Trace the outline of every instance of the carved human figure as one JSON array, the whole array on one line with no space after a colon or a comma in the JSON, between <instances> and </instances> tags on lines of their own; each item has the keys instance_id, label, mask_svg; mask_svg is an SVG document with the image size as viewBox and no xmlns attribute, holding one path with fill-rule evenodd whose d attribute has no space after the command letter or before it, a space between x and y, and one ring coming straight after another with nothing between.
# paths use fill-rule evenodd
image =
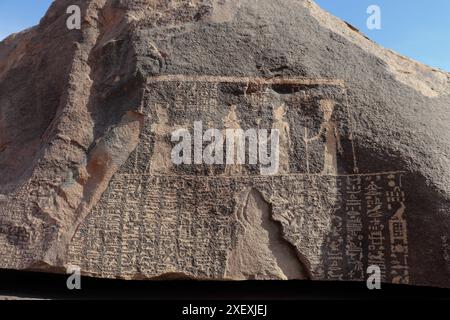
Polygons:
<instances>
[{"instance_id":1,"label":"carved human figure","mask_svg":"<svg viewBox=\"0 0 450 320\"><path fill-rule=\"evenodd\" d=\"M150 162L150 166L149 170L150 174L161 174L170 173L172 166L171 155L170 135L173 129L168 124L169 120L167 110L160 105L156 105L156 114L158 119L157 123L152 124L151 128L151 132L153 133L155 142L154 144L153 153Z\"/></svg>"},{"instance_id":2,"label":"carved human figure","mask_svg":"<svg viewBox=\"0 0 450 320\"><path fill-rule=\"evenodd\" d=\"M237 156L239 152L238 149L241 143L240 136L236 131L242 129L239 123L237 114L236 110L236 106L231 106L231 109L227 116L223 118L223 124L225 128L223 135L226 140L226 157L224 175L229 176L234 175L238 175L242 174L242 165L238 163ZM232 129L232 131L226 129Z\"/></svg>"},{"instance_id":3,"label":"carved human figure","mask_svg":"<svg viewBox=\"0 0 450 320\"><path fill-rule=\"evenodd\" d=\"M322 174L327 175L337 175L338 171L337 162L337 152L343 153L343 149L341 145L340 137L337 125L332 119L333 112L335 107L335 102L332 100L320 100L320 108L323 113L323 121L320 127L319 131L317 135L311 138L305 137L304 138L306 144L319 139L325 135L324 158L324 164Z\"/></svg>"},{"instance_id":4,"label":"carved human figure","mask_svg":"<svg viewBox=\"0 0 450 320\"><path fill-rule=\"evenodd\" d=\"M273 121L272 129L278 129L279 133L279 144L278 148L279 154L279 169L278 174L284 174L289 173L289 156L291 148L290 127L288 122L284 120L287 111L284 104L279 106L273 110Z\"/></svg>"}]
</instances>

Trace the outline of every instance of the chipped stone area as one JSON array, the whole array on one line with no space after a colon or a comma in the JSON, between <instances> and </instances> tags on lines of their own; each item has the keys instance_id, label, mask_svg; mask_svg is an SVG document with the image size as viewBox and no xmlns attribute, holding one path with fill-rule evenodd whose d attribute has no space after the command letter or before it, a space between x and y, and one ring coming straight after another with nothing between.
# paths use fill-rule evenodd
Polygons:
<instances>
[{"instance_id":1,"label":"chipped stone area","mask_svg":"<svg viewBox=\"0 0 450 320\"><path fill-rule=\"evenodd\" d=\"M281 225L272 219L272 209L269 203L265 201L262 194L255 189L250 189L243 192L243 206L237 210L236 214L239 227L243 229L237 238L235 247L229 254L227 258L227 265L225 277L230 278L235 278L243 280L248 279L303 279L307 278L307 270L297 256L295 247L283 238ZM261 263L265 266L261 269Z\"/></svg>"}]
</instances>

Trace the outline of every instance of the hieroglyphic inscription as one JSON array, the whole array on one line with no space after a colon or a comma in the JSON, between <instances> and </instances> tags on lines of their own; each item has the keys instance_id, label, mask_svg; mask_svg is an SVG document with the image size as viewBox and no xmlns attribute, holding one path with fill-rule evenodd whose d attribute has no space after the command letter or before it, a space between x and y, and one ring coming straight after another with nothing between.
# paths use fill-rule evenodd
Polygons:
<instances>
[{"instance_id":1,"label":"hieroglyphic inscription","mask_svg":"<svg viewBox=\"0 0 450 320\"><path fill-rule=\"evenodd\" d=\"M71 262L82 267L86 272L107 277L157 276L161 274L180 273L190 276L210 278L222 278L225 274L228 255L238 237L238 228L234 216L236 208L241 205L235 201L243 191L253 188L259 190L274 204L273 213L274 218L296 227L297 220L303 220L302 227L312 231L319 230L323 219L313 219L314 212L309 212L302 201L290 202L281 200L278 193L273 190L272 186L283 186L288 190L294 187L297 194L307 194L305 188L311 183L306 180L302 181L283 176L251 178L245 177L218 179L211 177L173 177L118 174L105 194L104 199L89 218L82 225L74 240L74 244L71 248ZM291 240L299 246L303 243L312 248L316 245L292 234ZM320 252L319 248L307 250L316 255ZM312 197L316 200L324 196L317 193ZM286 234L290 235L292 230L286 227Z\"/></svg>"},{"instance_id":2,"label":"hieroglyphic inscription","mask_svg":"<svg viewBox=\"0 0 450 320\"><path fill-rule=\"evenodd\" d=\"M402 173L387 173L383 174L351 175L342 179L342 207L336 211L333 220L332 232L328 240L328 249L326 261L326 279L333 279L362 280L365 276L365 272L368 266L373 265L380 267L382 280L397 283L409 283L408 252L408 243L405 200L402 184ZM346 250L341 250L344 245Z\"/></svg>"},{"instance_id":3,"label":"hieroglyphic inscription","mask_svg":"<svg viewBox=\"0 0 450 320\"><path fill-rule=\"evenodd\" d=\"M73 261L94 273L99 272L105 277L131 277L135 275L148 276L175 273L182 271L191 276L219 278L223 276L226 253L230 245L229 240L233 238L233 224L230 218L233 211L230 206L219 201L220 197L234 198L225 184L193 179L178 179L174 177L131 175L118 175L104 196L108 201L98 207L94 213L86 220L81 229L85 231L91 236L82 248L71 246ZM77 233L75 244L84 238L83 234ZM97 240L104 247L100 250L95 243ZM97 251L100 257L90 254Z\"/></svg>"},{"instance_id":4,"label":"hieroglyphic inscription","mask_svg":"<svg viewBox=\"0 0 450 320\"><path fill-rule=\"evenodd\" d=\"M94 212L85 222L74 240L75 244L84 243L81 247L74 245L71 249L71 262L104 277L131 277L135 275L148 276L183 272L191 277L220 278L224 276L228 252L232 249L239 232L233 214L239 204L235 201L243 191L252 188L259 190L272 205L273 218L281 223L286 237L310 263L312 277L319 279L361 280L369 263L368 253L373 252L370 228L370 220L362 191L374 177L365 175L339 176L332 179L318 175L311 177L306 176L242 177L219 179L212 177L173 177L122 174L116 176L101 202ZM386 254L383 261L388 281L394 281L401 270L402 282L407 282L407 255L398 256L399 250L390 245L401 239L407 239L406 229L391 228L391 222L398 220L398 208L392 206L392 210L387 210L387 196L381 199L384 215L380 220L385 230L392 230L396 236L391 237L388 231L383 233ZM387 176L399 180L399 174L385 174L378 177L386 183ZM360 190L360 194L341 199ZM324 251L325 260L319 259Z\"/></svg>"},{"instance_id":5,"label":"hieroglyphic inscription","mask_svg":"<svg viewBox=\"0 0 450 320\"><path fill-rule=\"evenodd\" d=\"M227 260L242 233L236 218L236 209L243 206L241 194L256 189L271 206L271 218L281 224L284 239L295 247L300 260L304 262L314 279L363 280L367 266L375 264L381 268L384 281L408 283L408 245L406 217L407 211L400 173L360 173L357 164L351 118L344 83L338 80L274 79L231 77L160 76L147 79L147 91L140 112L147 116L140 137L141 142L121 171L116 174L99 203L77 233L71 248L71 263L82 266L86 272L107 277L151 277L163 274L181 274L203 278L222 278L226 275ZM170 133L179 128L192 129L194 121L202 121L208 128L229 129L278 129L280 133L280 171L272 176L259 176L258 165L208 165L198 163L175 165L170 161L171 142Z\"/></svg>"}]
</instances>

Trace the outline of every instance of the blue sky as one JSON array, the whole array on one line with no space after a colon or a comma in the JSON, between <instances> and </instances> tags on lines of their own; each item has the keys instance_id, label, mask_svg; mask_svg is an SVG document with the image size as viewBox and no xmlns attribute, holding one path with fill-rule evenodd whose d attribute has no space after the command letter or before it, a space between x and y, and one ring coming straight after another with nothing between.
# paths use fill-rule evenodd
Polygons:
<instances>
[{"instance_id":1,"label":"blue sky","mask_svg":"<svg viewBox=\"0 0 450 320\"><path fill-rule=\"evenodd\" d=\"M0 0L0 40L4 39L7 36L12 33L17 32L32 26L38 24L52 2L52 0Z\"/></svg>"},{"instance_id":2,"label":"blue sky","mask_svg":"<svg viewBox=\"0 0 450 320\"><path fill-rule=\"evenodd\" d=\"M394 50L406 56L444 70L450 71L450 0L315 0L318 4L337 16L352 24L369 37L383 46ZM53 0L0 0L0 39L4 38L11 33L16 32L37 24ZM382 30L368 30L366 26L367 15L366 11L368 6L374 4L381 8Z\"/></svg>"},{"instance_id":3,"label":"blue sky","mask_svg":"<svg viewBox=\"0 0 450 320\"><path fill-rule=\"evenodd\" d=\"M404 55L432 66L445 70L450 72L450 0L315 0L321 7L353 25L370 38L383 46L394 50ZM380 6L381 12L381 30L368 30L366 23L368 17L367 8L372 4Z\"/></svg>"}]
</instances>

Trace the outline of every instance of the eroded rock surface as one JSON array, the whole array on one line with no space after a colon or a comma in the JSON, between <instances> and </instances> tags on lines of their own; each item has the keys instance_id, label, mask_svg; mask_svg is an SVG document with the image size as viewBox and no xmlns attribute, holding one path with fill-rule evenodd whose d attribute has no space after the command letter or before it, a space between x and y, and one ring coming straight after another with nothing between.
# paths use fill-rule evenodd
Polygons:
<instances>
[{"instance_id":1,"label":"eroded rock surface","mask_svg":"<svg viewBox=\"0 0 450 320\"><path fill-rule=\"evenodd\" d=\"M409 60L379 46L307 0L199 0L188 1L148 0L56 0L39 25L0 42L0 268L64 272L66 266L80 266L83 274L111 278L140 279L180 277L203 279L288 279L365 280L368 265L379 265L384 282L450 287L450 75ZM204 129L279 129L279 170L273 175L261 174L261 164L238 165L174 164L171 160L171 133L182 127L192 131L195 121L202 121ZM66 29L67 6L76 4L82 9L82 30Z\"/></svg>"}]
</instances>

